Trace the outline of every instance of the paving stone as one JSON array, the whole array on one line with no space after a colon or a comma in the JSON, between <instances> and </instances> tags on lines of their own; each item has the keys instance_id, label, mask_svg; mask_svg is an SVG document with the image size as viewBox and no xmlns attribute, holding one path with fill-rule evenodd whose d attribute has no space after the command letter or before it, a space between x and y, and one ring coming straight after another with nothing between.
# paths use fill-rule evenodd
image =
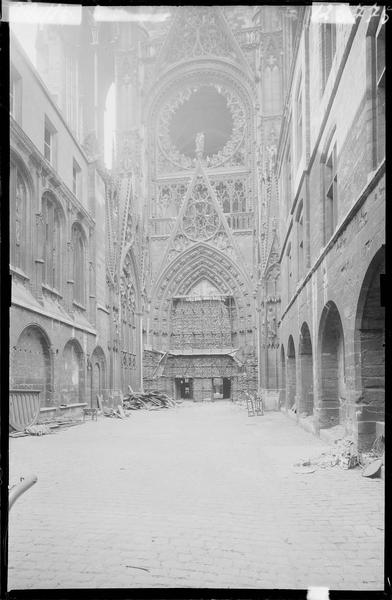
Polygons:
<instances>
[{"instance_id":1,"label":"paving stone","mask_svg":"<svg viewBox=\"0 0 392 600\"><path fill-rule=\"evenodd\" d=\"M137 412L125 423L106 420L35 439L26 437L10 439L10 479L33 472L37 473L39 482L15 504L10 514L9 553L9 589L64 587L185 587L303 588L309 585L325 585L332 589L383 589L383 484L379 481L364 481L359 470L345 471L336 468L317 471L306 479L294 472L293 463L302 456L316 455L327 448L324 443L296 426L281 413L270 413L250 427L246 415L230 403L223 402L212 405L184 405L176 411Z\"/></svg>"}]
</instances>

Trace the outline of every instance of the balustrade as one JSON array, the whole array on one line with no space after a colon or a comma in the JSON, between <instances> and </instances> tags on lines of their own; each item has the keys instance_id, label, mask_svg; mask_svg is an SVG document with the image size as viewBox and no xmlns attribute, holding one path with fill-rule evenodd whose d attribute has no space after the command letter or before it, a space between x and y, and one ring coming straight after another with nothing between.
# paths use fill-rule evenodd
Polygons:
<instances>
[{"instance_id":1,"label":"balustrade","mask_svg":"<svg viewBox=\"0 0 392 600\"><path fill-rule=\"evenodd\" d=\"M175 218L151 218L150 221L150 234L153 236L170 235L173 228L175 222Z\"/></svg>"},{"instance_id":2,"label":"balustrade","mask_svg":"<svg viewBox=\"0 0 392 600\"><path fill-rule=\"evenodd\" d=\"M237 213L226 213L226 217L229 225L233 230L254 230L254 214L250 212L239 212Z\"/></svg>"},{"instance_id":3,"label":"balustrade","mask_svg":"<svg viewBox=\"0 0 392 600\"><path fill-rule=\"evenodd\" d=\"M256 45L260 44L261 36L261 27L255 27L253 28L249 28L245 29L235 32L236 39L240 46L247 46Z\"/></svg>"}]
</instances>

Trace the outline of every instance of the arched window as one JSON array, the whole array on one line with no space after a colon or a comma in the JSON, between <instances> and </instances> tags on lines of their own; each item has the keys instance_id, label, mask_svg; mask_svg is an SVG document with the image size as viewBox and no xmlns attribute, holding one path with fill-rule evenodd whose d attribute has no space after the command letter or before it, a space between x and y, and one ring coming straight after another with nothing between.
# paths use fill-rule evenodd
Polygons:
<instances>
[{"instance_id":1,"label":"arched window","mask_svg":"<svg viewBox=\"0 0 392 600\"><path fill-rule=\"evenodd\" d=\"M19 169L15 164L11 164L10 191L11 198L10 205L10 257L11 265L22 270L26 269L26 255L27 233L26 225L28 218L28 195L26 182Z\"/></svg>"},{"instance_id":2,"label":"arched window","mask_svg":"<svg viewBox=\"0 0 392 600\"><path fill-rule=\"evenodd\" d=\"M59 290L61 285L60 267L61 265L61 221L59 208L57 203L53 196L49 192L45 192L42 201L42 212L44 224L44 240L43 257L44 261L43 276L43 283L53 289Z\"/></svg>"},{"instance_id":3,"label":"arched window","mask_svg":"<svg viewBox=\"0 0 392 600\"><path fill-rule=\"evenodd\" d=\"M85 281L85 243L83 233L79 225L75 224L73 228L73 234L72 238L73 246L73 268L74 290L74 300L83 305L85 304L85 295L86 297L85 288L86 284Z\"/></svg>"}]
</instances>

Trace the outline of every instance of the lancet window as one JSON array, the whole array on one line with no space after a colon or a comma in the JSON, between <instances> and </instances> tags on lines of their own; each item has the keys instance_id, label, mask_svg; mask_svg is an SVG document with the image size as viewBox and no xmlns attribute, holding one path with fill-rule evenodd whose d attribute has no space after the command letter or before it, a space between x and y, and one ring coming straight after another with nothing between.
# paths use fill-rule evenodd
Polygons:
<instances>
[{"instance_id":1,"label":"lancet window","mask_svg":"<svg viewBox=\"0 0 392 600\"><path fill-rule=\"evenodd\" d=\"M11 164L10 190L11 196L14 200L10 204L10 211L11 225L10 229L11 247L10 259L13 266L23 270L26 268L26 229L28 200L27 185L19 169L15 164Z\"/></svg>"},{"instance_id":2,"label":"lancet window","mask_svg":"<svg viewBox=\"0 0 392 600\"><path fill-rule=\"evenodd\" d=\"M73 264L74 290L74 300L84 306L86 297L86 272L85 263L86 257L85 240L80 225L75 224L73 228L73 237L72 235L74 257Z\"/></svg>"},{"instance_id":3,"label":"lancet window","mask_svg":"<svg viewBox=\"0 0 392 600\"><path fill-rule=\"evenodd\" d=\"M44 262L43 275L43 283L53 289L60 290L61 284L60 270L61 268L61 221L59 208L55 199L50 193L45 193L42 200L42 212L44 224L44 237L43 258Z\"/></svg>"}]
</instances>

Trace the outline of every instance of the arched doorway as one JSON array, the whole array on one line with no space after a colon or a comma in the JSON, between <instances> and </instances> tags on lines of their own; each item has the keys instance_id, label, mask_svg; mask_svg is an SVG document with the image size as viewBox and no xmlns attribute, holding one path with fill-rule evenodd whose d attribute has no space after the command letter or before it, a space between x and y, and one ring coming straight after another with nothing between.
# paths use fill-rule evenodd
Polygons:
<instances>
[{"instance_id":1,"label":"arched doorway","mask_svg":"<svg viewBox=\"0 0 392 600\"><path fill-rule=\"evenodd\" d=\"M356 348L359 353L359 359L357 363L359 367L359 382L361 394L361 410L358 416L358 420L366 424L361 426L361 443L363 447L370 446L375 436L377 421L385 421L385 354L384 347L385 325L385 309L381 304L380 275L385 272L385 250L383 246L371 262L363 281L359 298L356 322Z\"/></svg>"},{"instance_id":2,"label":"arched doorway","mask_svg":"<svg viewBox=\"0 0 392 600\"><path fill-rule=\"evenodd\" d=\"M285 346L281 345L280 359L281 367L280 371L281 375L280 396L280 408L285 407L286 407L286 364L284 347Z\"/></svg>"},{"instance_id":3,"label":"arched doorway","mask_svg":"<svg viewBox=\"0 0 392 600\"><path fill-rule=\"evenodd\" d=\"M320 411L319 424L320 428L325 428L332 427L339 424L342 420L340 412L340 407L344 405L346 400L345 379L345 362L344 337L342 324L339 312L334 302L328 302L324 308L321 317L319 334L320 368Z\"/></svg>"},{"instance_id":4,"label":"arched doorway","mask_svg":"<svg viewBox=\"0 0 392 600\"><path fill-rule=\"evenodd\" d=\"M313 414L313 366L312 345L309 327L305 321L301 328L298 355L299 353L300 377L301 391L299 401L299 414L304 414L308 416Z\"/></svg>"},{"instance_id":5,"label":"arched doorway","mask_svg":"<svg viewBox=\"0 0 392 600\"><path fill-rule=\"evenodd\" d=\"M11 376L10 387L18 388L20 387L24 388L28 387L41 389L41 406L50 405L52 400L52 361L49 338L44 331L38 326L34 325L30 325L22 331L17 342L13 349L13 354L11 358Z\"/></svg>"},{"instance_id":6,"label":"arched doorway","mask_svg":"<svg viewBox=\"0 0 392 600\"><path fill-rule=\"evenodd\" d=\"M293 407L296 401L296 358L293 338L291 334L288 340L287 353L287 381L286 385L287 393L287 400L286 404L289 409Z\"/></svg>"},{"instance_id":7,"label":"arched doorway","mask_svg":"<svg viewBox=\"0 0 392 600\"><path fill-rule=\"evenodd\" d=\"M90 361L91 365L91 386L90 384L91 396L90 400L91 406L97 406L97 395L102 395L105 393L106 383L106 361L105 356L103 350L100 346L97 346L92 353Z\"/></svg>"},{"instance_id":8,"label":"arched doorway","mask_svg":"<svg viewBox=\"0 0 392 600\"><path fill-rule=\"evenodd\" d=\"M60 393L61 402L65 404L84 402L85 392L85 377L84 356L83 351L79 343L76 339L71 339L65 345L63 353L63 368Z\"/></svg>"}]
</instances>

